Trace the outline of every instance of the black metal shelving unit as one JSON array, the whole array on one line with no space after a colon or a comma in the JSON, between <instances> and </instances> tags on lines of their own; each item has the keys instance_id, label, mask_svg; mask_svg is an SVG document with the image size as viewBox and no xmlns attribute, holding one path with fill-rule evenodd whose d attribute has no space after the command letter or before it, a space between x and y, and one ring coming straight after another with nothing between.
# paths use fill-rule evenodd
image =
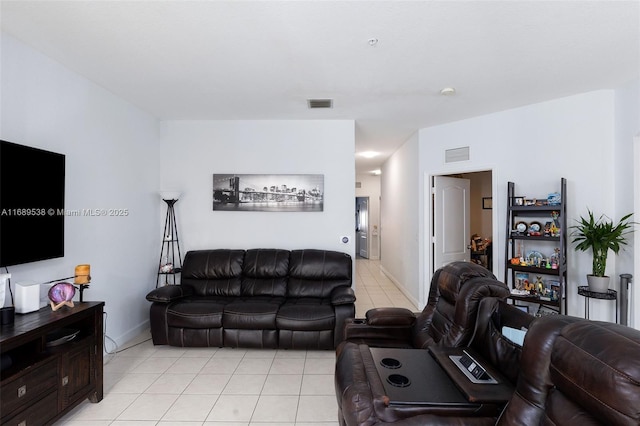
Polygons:
<instances>
[{"instance_id":1,"label":"black metal shelving unit","mask_svg":"<svg viewBox=\"0 0 640 426\"><path fill-rule=\"evenodd\" d=\"M515 193L515 186L514 182L508 182L507 197L507 209L505 255L505 283L512 289L516 289L516 273L518 272L550 278L557 282L559 287L559 293L556 300L546 295L542 294L536 289L529 290L528 294L512 294L509 299L536 304L540 307L545 306L559 313L567 313L567 294L566 290L567 274L567 225L566 202L566 179L561 177L560 186L560 199L558 204L547 204L547 198L533 205L526 205L524 198ZM513 264L511 260L519 254L527 260L529 255L522 253L515 253L518 240L524 244L531 243L542 246L549 246L551 250L557 248L558 261L556 270L549 268L545 265L525 266L518 264ZM556 235L545 235L543 229L539 230L541 235L531 235L529 227L524 231L517 229L517 224L525 220L551 218L553 212L558 212L557 220L559 231Z\"/></svg>"}]
</instances>

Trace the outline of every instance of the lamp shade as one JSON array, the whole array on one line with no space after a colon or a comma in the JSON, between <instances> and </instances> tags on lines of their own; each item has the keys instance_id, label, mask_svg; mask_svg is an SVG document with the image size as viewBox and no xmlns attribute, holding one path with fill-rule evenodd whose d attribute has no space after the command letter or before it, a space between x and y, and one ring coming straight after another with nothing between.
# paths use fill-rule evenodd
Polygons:
<instances>
[{"instance_id":1,"label":"lamp shade","mask_svg":"<svg viewBox=\"0 0 640 426\"><path fill-rule=\"evenodd\" d=\"M91 265L87 264L76 265L75 270L74 279L74 283L80 285L87 284L91 281L90 270L90 266Z\"/></svg>"},{"instance_id":2,"label":"lamp shade","mask_svg":"<svg viewBox=\"0 0 640 426\"><path fill-rule=\"evenodd\" d=\"M161 190L160 195L163 200L177 200L181 197L181 192L177 191L162 191Z\"/></svg>"}]
</instances>

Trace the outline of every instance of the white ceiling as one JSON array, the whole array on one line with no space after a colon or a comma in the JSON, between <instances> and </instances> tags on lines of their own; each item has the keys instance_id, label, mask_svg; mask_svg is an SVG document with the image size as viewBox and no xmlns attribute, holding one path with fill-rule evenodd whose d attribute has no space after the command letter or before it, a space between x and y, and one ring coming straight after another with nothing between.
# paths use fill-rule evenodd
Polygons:
<instances>
[{"instance_id":1,"label":"white ceiling","mask_svg":"<svg viewBox=\"0 0 640 426\"><path fill-rule=\"evenodd\" d=\"M356 121L356 151L379 150L383 155L370 161L356 157L356 169L362 173L376 168L417 129L592 90L615 88L640 77L640 1L479 1L117 1L1 1L1 29L160 119L352 119ZM307 98L334 98L334 108L327 110L308 110ZM455 87L458 94L446 98L438 93L445 86ZM378 38L377 46L369 45L370 38Z\"/></svg>"}]
</instances>

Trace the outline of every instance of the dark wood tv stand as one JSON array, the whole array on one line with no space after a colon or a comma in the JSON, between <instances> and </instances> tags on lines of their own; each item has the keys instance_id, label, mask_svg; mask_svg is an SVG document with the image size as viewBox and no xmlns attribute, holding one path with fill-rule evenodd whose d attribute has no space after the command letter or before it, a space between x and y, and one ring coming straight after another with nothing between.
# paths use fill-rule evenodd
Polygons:
<instances>
[{"instance_id":1,"label":"dark wood tv stand","mask_svg":"<svg viewBox=\"0 0 640 426\"><path fill-rule=\"evenodd\" d=\"M0 387L2 395L0 403L0 424L22 426L51 424L87 398L92 402L100 402L103 397L103 312L104 302L76 302L74 308L64 307L56 311L46 307L32 313L16 315L14 324L0 326L0 351L2 355L2 369L0 373ZM66 342L58 337L75 334L74 338ZM53 335L57 344L52 345Z\"/></svg>"}]
</instances>

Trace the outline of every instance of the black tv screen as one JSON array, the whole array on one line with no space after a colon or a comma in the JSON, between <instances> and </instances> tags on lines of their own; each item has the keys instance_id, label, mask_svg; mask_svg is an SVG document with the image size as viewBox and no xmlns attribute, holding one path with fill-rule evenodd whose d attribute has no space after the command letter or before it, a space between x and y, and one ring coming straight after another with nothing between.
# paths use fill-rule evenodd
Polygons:
<instances>
[{"instance_id":1,"label":"black tv screen","mask_svg":"<svg viewBox=\"0 0 640 426\"><path fill-rule=\"evenodd\" d=\"M64 222L65 176L65 155L5 141L0 141L0 266L8 266L55 258L64 257Z\"/></svg>"}]
</instances>

